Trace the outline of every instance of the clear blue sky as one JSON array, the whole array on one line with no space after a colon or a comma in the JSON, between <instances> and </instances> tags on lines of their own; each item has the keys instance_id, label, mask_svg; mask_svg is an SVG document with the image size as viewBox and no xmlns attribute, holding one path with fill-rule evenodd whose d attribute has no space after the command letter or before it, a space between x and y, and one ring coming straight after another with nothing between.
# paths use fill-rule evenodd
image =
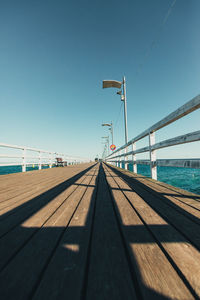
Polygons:
<instances>
[{"instance_id":1,"label":"clear blue sky","mask_svg":"<svg viewBox=\"0 0 200 300\"><path fill-rule=\"evenodd\" d=\"M166 21L164 21L173 0L115 0L56 1L32 0L2 1L0 3L0 101L1 105L0 122L1 142L12 144L23 145L94 158L97 154L101 155L103 150L100 138L108 134L108 129L101 127L101 122L114 122L114 142L119 148L124 142L123 111L120 99L115 89L102 89L102 79L121 80L125 74L127 81L128 128L129 140L200 93L200 0L177 0ZM163 130L158 134L158 141L199 129L200 112L198 111ZM160 157L198 157L199 142L189 145L159 152Z\"/></svg>"}]
</instances>

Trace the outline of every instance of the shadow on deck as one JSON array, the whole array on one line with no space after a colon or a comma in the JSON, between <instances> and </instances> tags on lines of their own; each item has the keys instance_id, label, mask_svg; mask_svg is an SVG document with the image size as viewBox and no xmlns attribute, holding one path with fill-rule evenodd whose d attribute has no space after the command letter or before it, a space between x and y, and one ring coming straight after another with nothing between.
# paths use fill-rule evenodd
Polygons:
<instances>
[{"instance_id":1,"label":"shadow on deck","mask_svg":"<svg viewBox=\"0 0 200 300\"><path fill-rule=\"evenodd\" d=\"M0 221L1 226L0 273L0 295L1 299L86 299L189 299L199 299L199 287L193 286L191 282L179 267L163 246L163 243L181 244L186 242L199 249L199 242L190 223L190 228L184 231L188 221L195 225L199 226L199 219L169 201L164 194L158 193L157 198L162 200L170 208L167 212L162 203L157 206L154 199L155 192L133 179L120 173L113 168L109 168L115 172L117 178L121 177L133 188L132 193L137 192L148 204L153 210L163 217L167 224L147 224L126 196L127 203L140 219L141 225L127 225L124 221L121 208L115 199L113 191L124 192L130 192L129 188L112 187L107 180L108 172L100 165L99 172L97 167L91 167L22 205L1 216ZM151 245L156 245L161 256L165 257L170 269L175 276L176 282L166 274L161 273L156 274L162 267L159 263L159 257L154 257L154 262L148 262L148 257L143 257L143 267L137 255L140 248L148 247L150 252ZM48 213L48 205L73 184L74 190L56 206L53 211ZM83 176L88 177L89 183L76 181ZM31 227L28 223L31 218L36 225ZM172 234L172 227L177 230L180 234ZM173 221L174 216L178 213L178 221ZM193 230L193 238L190 240L190 234ZM144 274L142 267L149 274ZM155 263L155 270L151 269ZM172 217L172 208L175 212ZM179 229L181 224L183 230ZM157 238L158 233L161 238Z\"/></svg>"}]
</instances>

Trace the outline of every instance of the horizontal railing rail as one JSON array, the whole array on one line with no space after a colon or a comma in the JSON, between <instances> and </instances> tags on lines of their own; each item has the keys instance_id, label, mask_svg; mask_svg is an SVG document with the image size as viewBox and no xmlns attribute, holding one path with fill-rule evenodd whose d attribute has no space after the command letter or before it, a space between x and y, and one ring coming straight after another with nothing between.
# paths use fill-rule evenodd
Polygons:
<instances>
[{"instance_id":1,"label":"horizontal railing rail","mask_svg":"<svg viewBox=\"0 0 200 300\"><path fill-rule=\"evenodd\" d=\"M42 166L49 166L49 168L53 168L51 167L56 164L56 158L60 158L64 161L62 162L67 162L70 164L77 164L85 162L89 162L89 159L71 155L44 150L25 146L20 146L2 143L0 143L0 149L3 148L19 150L23 151L20 155L15 153L11 154L6 153L0 154L0 166L22 166L22 172L26 172L27 166L34 165L38 165L38 169L42 169ZM6 157L8 159L16 159L14 160L16 161L9 162L5 161ZM34 154L29 152L35 152L38 154L36 155L32 155ZM16 160L17 158L18 160L17 162Z\"/></svg>"},{"instance_id":2,"label":"horizontal railing rail","mask_svg":"<svg viewBox=\"0 0 200 300\"><path fill-rule=\"evenodd\" d=\"M195 142L200 140L200 131L191 132L186 134L169 139L162 141L158 143L155 142L155 132L164 127L172 123L196 110L200 108L200 94L194 98L186 103L182 106L143 132L135 137L109 155L105 159L106 161L116 163L122 166L123 161L126 169L128 169L128 164L131 163L133 164L133 171L137 174L137 164L144 162L144 164L147 164L147 160L136 160L136 154L148 152L150 157L148 163L151 169L151 176L153 179L157 179L157 165L161 165L164 166L164 162L170 161L168 160L156 160L156 151L162 148L183 144L188 143ZM136 150L136 142L148 136L149 136L149 145L145 147ZM197 164L198 159L195 159L196 163L194 164L192 159L184 159L185 164L188 168L188 166L194 165L199 169L200 162ZM173 161L173 165L181 166L184 165L180 163L181 159L176 159ZM132 161L128 160L128 156L132 155ZM127 147L132 146L131 152ZM187 163L188 160L191 161L191 163Z\"/></svg>"}]
</instances>

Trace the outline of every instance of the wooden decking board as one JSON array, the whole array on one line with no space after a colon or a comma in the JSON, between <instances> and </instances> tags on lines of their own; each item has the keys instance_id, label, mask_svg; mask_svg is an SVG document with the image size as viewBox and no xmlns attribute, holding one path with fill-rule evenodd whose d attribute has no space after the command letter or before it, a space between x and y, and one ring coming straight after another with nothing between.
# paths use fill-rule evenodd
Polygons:
<instances>
[{"instance_id":1,"label":"wooden decking board","mask_svg":"<svg viewBox=\"0 0 200 300\"><path fill-rule=\"evenodd\" d=\"M183 196L187 198L188 195L190 197L188 198L195 200L196 202L200 202L200 195L195 194L191 192L187 191L177 187L175 187L163 182L157 182L157 185L161 187L167 188L170 192L174 192L177 195L181 195L183 198ZM153 182L155 183L156 181L154 179L146 178L148 181ZM134 177L135 175L140 177L144 179L145 176L141 176L133 173Z\"/></svg>"},{"instance_id":2,"label":"wooden decking board","mask_svg":"<svg viewBox=\"0 0 200 300\"><path fill-rule=\"evenodd\" d=\"M22 223L18 224L15 228L6 234L1 240L2 245L0 249L0 271L19 250L33 235L40 227L44 226L45 223L55 212L68 198L77 189L79 184L81 184L89 178L85 175L84 175L55 198L44 207L37 211L34 215L27 219ZM92 169L91 172L95 172ZM26 227L29 230L25 230Z\"/></svg>"},{"instance_id":3,"label":"wooden decking board","mask_svg":"<svg viewBox=\"0 0 200 300\"><path fill-rule=\"evenodd\" d=\"M197 198L188 198L192 196L190 195L181 195L181 194L174 191L175 192L171 192L164 186L160 186L162 185L157 184L153 181L146 180L140 177L137 179L136 175L134 178L140 182L143 183L152 190L152 192L158 196L162 197L163 196L162 200L163 199L167 198L168 199L173 203L174 202L176 206L179 206L190 213L197 216L199 219L200 215L200 202L195 199Z\"/></svg>"},{"instance_id":4,"label":"wooden decking board","mask_svg":"<svg viewBox=\"0 0 200 300\"><path fill-rule=\"evenodd\" d=\"M181 300L200 299L200 250L199 195L192 194L135 174L104 164L99 168L99 164L85 164L83 165L58 168L0 176L0 198L6 201L0 203L0 231L2 235L0 239L0 299L43 300L71 299L76 300L93 300L112 299L116 300L133 299L177 299Z\"/></svg>"},{"instance_id":5,"label":"wooden decking board","mask_svg":"<svg viewBox=\"0 0 200 300\"><path fill-rule=\"evenodd\" d=\"M1 201L0 206L0 214L4 214L5 213L4 209L7 207L13 208L24 202L26 202L46 191L50 188L60 183L62 181L58 181L54 179L50 179L48 180L46 179L42 184L37 182L38 183L32 183L30 187L27 187L26 185L26 189L22 189L21 188L20 193L13 195L5 200ZM62 176L62 180L63 182L63 178Z\"/></svg>"},{"instance_id":6,"label":"wooden decking board","mask_svg":"<svg viewBox=\"0 0 200 300\"><path fill-rule=\"evenodd\" d=\"M154 180L138 174L128 172L130 174L128 175L136 179L140 182L145 182L145 185L151 187L155 187L155 191L160 191L164 193L166 195L172 195L172 196L177 198L184 199L184 203L193 205L195 207L199 207L200 203L200 195L197 195L191 192L186 191L182 189L175 187L172 186L165 183ZM127 172L123 170L123 173L127 173Z\"/></svg>"},{"instance_id":7,"label":"wooden decking board","mask_svg":"<svg viewBox=\"0 0 200 300\"><path fill-rule=\"evenodd\" d=\"M20 175L20 173L14 174L10 174L14 176L12 176L12 182L8 182L7 185L6 189L1 193L0 197L1 201L15 197L16 195L20 195L25 192L23 191L29 191L33 186L33 190L37 185L39 189L42 183L42 185L52 184L52 186L54 186L62 182L65 175L67 180L68 173L70 177L85 169L87 167L84 165L80 168L67 168L69 167L63 169L63 168L50 169L46 170L32 171L33 173L38 173L38 175L34 174L34 176L29 177L31 176L24 177L22 182L18 183L18 175ZM1 177L0 175L0 191L2 190L2 186ZM29 175L29 172L25 174ZM52 177L52 171L54 175ZM12 189L9 188L12 187Z\"/></svg>"},{"instance_id":8,"label":"wooden decking board","mask_svg":"<svg viewBox=\"0 0 200 300\"><path fill-rule=\"evenodd\" d=\"M96 190L95 186L98 173L98 169L89 183L88 187L77 209L64 233L62 238L53 256L35 293L33 299L37 300L50 299L71 299L75 300L81 298L85 277L85 272L87 261L88 248L94 211L94 206L96 198Z\"/></svg>"},{"instance_id":9,"label":"wooden decking board","mask_svg":"<svg viewBox=\"0 0 200 300\"><path fill-rule=\"evenodd\" d=\"M77 174L74 169L74 172L70 172L69 174L65 174L65 178L61 177L57 178L58 177L54 178L50 177L51 178L46 178L42 183L42 185L40 181L38 182L32 181L31 188L25 182L25 189L20 192L19 194L14 196L10 199L5 200L0 203L0 215L5 213L6 211L18 206L23 203L26 202L48 190L53 187L71 178L72 176Z\"/></svg>"},{"instance_id":10,"label":"wooden decking board","mask_svg":"<svg viewBox=\"0 0 200 300\"><path fill-rule=\"evenodd\" d=\"M191 290L194 290L195 294L196 295L200 296L200 256L200 252L195 249L184 236L164 220L140 197L123 181L119 178L114 178L117 184L123 192L142 219L145 223L149 230L167 253L167 256L169 256L171 261L180 275L182 273L182 277Z\"/></svg>"},{"instance_id":11,"label":"wooden decking board","mask_svg":"<svg viewBox=\"0 0 200 300\"><path fill-rule=\"evenodd\" d=\"M132 189L139 195L160 215L168 222L172 225L179 231L199 250L200 250L199 219L195 216L185 211L179 206L175 207L175 206L170 200L165 198L165 201L161 201L159 192L157 196L153 193L151 191L148 187L146 187L144 183L138 182L130 176L130 178L127 172L125 173L120 173L122 178L127 181ZM119 170L112 168L118 175Z\"/></svg>"},{"instance_id":12,"label":"wooden decking board","mask_svg":"<svg viewBox=\"0 0 200 300\"><path fill-rule=\"evenodd\" d=\"M108 188L105 179L102 168L101 166L99 176L99 186L97 194L96 206L91 245L91 250L89 259L88 278L87 280L86 295L85 299L89 300L116 299L114 300L123 299L137 299L128 264L120 234L117 225Z\"/></svg>"},{"instance_id":13,"label":"wooden decking board","mask_svg":"<svg viewBox=\"0 0 200 300\"><path fill-rule=\"evenodd\" d=\"M134 202L134 207L138 197L137 194L133 193L129 187L118 177L112 178L112 173L108 171L105 172L110 175L107 179L109 185L114 198L115 204L123 234L130 254L133 267L136 272L143 299L150 299L156 297L160 299L167 296L167 299L194 299L190 292L185 285L166 257L147 227L142 221L129 203L124 195L128 196ZM138 201L138 205L140 208L139 215L142 211L143 216L147 215L147 222L154 223L152 219L153 213L150 207L145 207L145 203L140 199L142 201ZM156 220L158 225L162 226L161 220Z\"/></svg>"},{"instance_id":14,"label":"wooden decking board","mask_svg":"<svg viewBox=\"0 0 200 300\"><path fill-rule=\"evenodd\" d=\"M73 193L63 205L56 210L54 214L48 220L41 229L39 229L36 233L21 250L5 269L1 272L0 277L1 286L0 291L1 295L5 297L5 299L12 299L18 295L18 299L28 299L31 297L40 276L47 264L50 260L62 236L81 200L91 180L91 177L86 177L86 186L78 186L75 193ZM14 278L13 274L18 274ZM24 287L19 290L19 286ZM24 264L24 260L26 260L26 264Z\"/></svg>"},{"instance_id":15,"label":"wooden decking board","mask_svg":"<svg viewBox=\"0 0 200 300\"><path fill-rule=\"evenodd\" d=\"M48 204L55 197L63 191L68 187L85 172L87 170L85 170L80 173L79 173L72 177L56 186L53 187L52 186L50 190L46 191L27 202L25 202L20 206L12 210L7 212L7 213L0 217L0 236L2 236L7 232L12 229L17 225L21 223L27 217L29 217L35 213L40 209Z\"/></svg>"},{"instance_id":16,"label":"wooden decking board","mask_svg":"<svg viewBox=\"0 0 200 300\"><path fill-rule=\"evenodd\" d=\"M69 170L71 173L76 172L79 170L81 171L90 165L92 165L92 163L90 164L82 164L81 166L74 168L67 167L63 168L43 169L44 170L31 171L24 173L17 173L5 175L1 175L0 178L1 185L1 189L6 189L10 188L14 189L18 187L24 187L24 183L28 184L34 182L34 181L39 182L40 182L41 178L42 180L46 178L53 178L54 176L55 181L58 177L63 178ZM4 177L4 180L1 179Z\"/></svg>"}]
</instances>

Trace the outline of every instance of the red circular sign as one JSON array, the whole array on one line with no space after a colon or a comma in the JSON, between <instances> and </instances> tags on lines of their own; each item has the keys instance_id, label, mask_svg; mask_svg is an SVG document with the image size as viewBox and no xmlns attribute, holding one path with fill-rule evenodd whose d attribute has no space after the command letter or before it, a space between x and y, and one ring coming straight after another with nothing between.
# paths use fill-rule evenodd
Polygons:
<instances>
[{"instance_id":1,"label":"red circular sign","mask_svg":"<svg viewBox=\"0 0 200 300\"><path fill-rule=\"evenodd\" d=\"M116 148L116 147L113 143L110 147L110 148L113 152Z\"/></svg>"}]
</instances>

